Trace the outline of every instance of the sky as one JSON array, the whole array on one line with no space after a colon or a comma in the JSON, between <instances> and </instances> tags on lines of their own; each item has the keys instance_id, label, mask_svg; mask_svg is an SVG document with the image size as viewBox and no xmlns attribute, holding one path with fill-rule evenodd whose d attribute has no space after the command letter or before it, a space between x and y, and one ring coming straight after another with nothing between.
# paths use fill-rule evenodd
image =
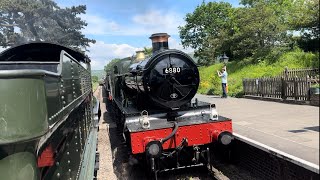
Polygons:
<instances>
[{"instance_id":1,"label":"sky","mask_svg":"<svg viewBox=\"0 0 320 180\"><path fill-rule=\"evenodd\" d=\"M136 50L141 50L145 47L151 47L150 35L154 33L164 32L170 34L169 43L169 48L182 50L188 53L192 52L192 49L183 49L179 35L178 26L183 26L185 23L184 18L187 13L192 13L198 5L202 3L203 0L55 0L60 7L69 7L73 5L86 5L87 9L86 14L79 16L89 24L83 29L83 33L89 38L97 40L95 44L90 44L89 50L88 54L91 60L91 65L93 70L102 70L108 62L115 58L122 58L134 55ZM235 7L239 6L239 0L225 0Z\"/></svg>"}]
</instances>

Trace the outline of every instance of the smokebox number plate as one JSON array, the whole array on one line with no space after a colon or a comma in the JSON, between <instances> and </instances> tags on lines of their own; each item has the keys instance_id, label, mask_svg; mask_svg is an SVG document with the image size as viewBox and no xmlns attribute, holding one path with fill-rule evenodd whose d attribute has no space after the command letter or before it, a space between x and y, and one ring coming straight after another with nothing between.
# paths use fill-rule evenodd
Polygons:
<instances>
[{"instance_id":1,"label":"smokebox number plate","mask_svg":"<svg viewBox=\"0 0 320 180\"><path fill-rule=\"evenodd\" d=\"M167 68L164 68L163 70L163 74L167 74L180 73L181 71L181 67L171 67Z\"/></svg>"}]
</instances>

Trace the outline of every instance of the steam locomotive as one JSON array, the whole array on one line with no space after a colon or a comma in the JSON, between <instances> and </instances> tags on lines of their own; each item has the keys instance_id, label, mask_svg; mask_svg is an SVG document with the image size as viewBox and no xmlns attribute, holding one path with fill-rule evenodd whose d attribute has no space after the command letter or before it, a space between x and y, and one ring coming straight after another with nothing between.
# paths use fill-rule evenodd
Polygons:
<instances>
[{"instance_id":1,"label":"steam locomotive","mask_svg":"<svg viewBox=\"0 0 320 180\"><path fill-rule=\"evenodd\" d=\"M82 180L95 179L95 164L96 154L98 111L99 103L92 95L90 61L85 55L69 48L56 44L40 42L34 42L7 49L0 54L0 169L1 179L25 179L29 180L48 179L78 179Z\"/></svg>"},{"instance_id":2,"label":"steam locomotive","mask_svg":"<svg viewBox=\"0 0 320 180\"><path fill-rule=\"evenodd\" d=\"M168 44L168 40L170 36L166 33L157 33L151 35L153 54L149 57L145 57L142 51L137 51L136 57L123 59L113 65L112 69L108 71L105 78L103 95L107 105L107 109L116 123L118 128L122 132L124 137L130 148L130 152L132 156L139 159L144 159L147 163L150 171L156 179L159 172L193 166L199 166L210 164L210 150L209 145L216 143L227 146L232 142L232 126L231 119L224 117L218 115L214 104L210 104L194 99L200 81L198 68L190 56L179 50L169 49Z\"/></svg>"}]
</instances>

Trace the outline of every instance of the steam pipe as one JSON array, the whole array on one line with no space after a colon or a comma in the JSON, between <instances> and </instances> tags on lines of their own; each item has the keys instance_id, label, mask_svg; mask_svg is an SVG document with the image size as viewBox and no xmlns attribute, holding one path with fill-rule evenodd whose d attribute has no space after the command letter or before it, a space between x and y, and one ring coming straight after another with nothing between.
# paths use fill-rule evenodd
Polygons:
<instances>
[{"instance_id":1,"label":"steam pipe","mask_svg":"<svg viewBox=\"0 0 320 180\"><path fill-rule=\"evenodd\" d=\"M166 141L173 137L174 134L175 136L176 131L177 131L179 126L178 126L177 122L174 122L174 130L170 133L172 134L170 134L166 137L160 140L161 144L165 143Z\"/></svg>"}]
</instances>

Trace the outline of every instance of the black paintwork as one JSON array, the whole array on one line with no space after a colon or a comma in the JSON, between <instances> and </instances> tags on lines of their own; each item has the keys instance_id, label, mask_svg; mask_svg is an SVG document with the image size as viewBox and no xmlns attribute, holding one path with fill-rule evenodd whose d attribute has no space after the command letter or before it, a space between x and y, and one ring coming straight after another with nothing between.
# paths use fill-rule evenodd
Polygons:
<instances>
[{"instance_id":1,"label":"black paintwork","mask_svg":"<svg viewBox=\"0 0 320 180\"><path fill-rule=\"evenodd\" d=\"M165 119L160 119L162 120L150 121L150 128L146 129L141 128L141 124L139 122L127 124L128 131L131 133L135 132L150 131L154 130L159 129L173 128L174 124L173 122L168 121ZM202 116L198 115L200 116L193 116L179 119L178 117L176 121L179 127L182 126L191 126L199 124L205 124L209 123L216 122L230 121L230 119L226 117L222 116L220 116L219 115L218 120L213 121L209 119L209 116L205 115L206 116Z\"/></svg>"},{"instance_id":2,"label":"black paintwork","mask_svg":"<svg viewBox=\"0 0 320 180\"><path fill-rule=\"evenodd\" d=\"M153 53L154 53L159 50L169 49L168 46L168 42L154 42L156 43L152 43Z\"/></svg>"},{"instance_id":3,"label":"black paintwork","mask_svg":"<svg viewBox=\"0 0 320 180\"><path fill-rule=\"evenodd\" d=\"M179 115L175 115L175 113L181 112L185 112L185 113L189 112L202 110L206 110L210 109L210 105L209 103L198 101L197 105L193 104L188 104L188 106L185 106L181 109L173 111L168 112L168 111L161 109L153 110L148 112L148 115L152 117L158 117L158 119L156 120L151 120L150 123L150 128L146 129L142 128L140 123L139 122L127 123L127 127L130 133L131 132L147 131L151 130L167 128L172 128L173 126L173 122L167 120L170 120L170 114L172 114L172 118L174 118L174 121L178 123L179 126L184 126L200 124L214 122L210 119L209 114L200 115L185 117L179 117ZM140 117L141 113L142 112L133 107L125 107L122 112L126 118L135 117ZM216 122L226 121L230 120L230 119L223 116L218 116L218 120L214 121Z\"/></svg>"},{"instance_id":4,"label":"black paintwork","mask_svg":"<svg viewBox=\"0 0 320 180\"><path fill-rule=\"evenodd\" d=\"M114 84L119 87L129 97L135 97L136 106L141 109L150 109L150 104L154 104L157 108L170 109L175 109L179 108L190 101L196 93L199 85L199 73L197 67L191 58L186 54L178 50L164 50L156 52L152 57L146 59L142 62L131 64L127 71L122 72L123 76L124 82L118 81ZM170 67L180 67L181 71L178 73L164 73L162 69ZM114 94L117 98L117 89ZM122 94L119 91L118 94Z\"/></svg>"},{"instance_id":5,"label":"black paintwork","mask_svg":"<svg viewBox=\"0 0 320 180\"><path fill-rule=\"evenodd\" d=\"M29 43L16 46L6 50L0 53L0 61L42 61L40 62L49 61L53 61L57 62L60 60L60 56L61 50L64 50L74 58L79 61L86 62L90 62L90 59L88 58L82 53L73 49L60 45L52 43L42 42L31 42L33 43Z\"/></svg>"}]
</instances>

